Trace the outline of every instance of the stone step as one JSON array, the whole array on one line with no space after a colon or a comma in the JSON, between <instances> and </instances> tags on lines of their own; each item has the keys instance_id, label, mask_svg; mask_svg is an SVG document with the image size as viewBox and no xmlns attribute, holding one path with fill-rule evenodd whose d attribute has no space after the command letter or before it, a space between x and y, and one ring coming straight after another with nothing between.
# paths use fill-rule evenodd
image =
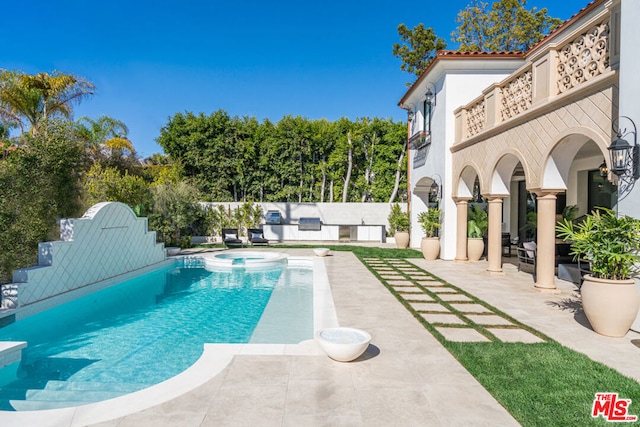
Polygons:
<instances>
[{"instance_id":1,"label":"stone step","mask_svg":"<svg viewBox=\"0 0 640 427\"><path fill-rule=\"evenodd\" d=\"M13 411L29 411L53 409L63 408L84 405L90 403L86 401L35 401L15 400L11 401L0 401L0 408ZM5 409L5 402L10 406Z\"/></svg>"}]
</instances>

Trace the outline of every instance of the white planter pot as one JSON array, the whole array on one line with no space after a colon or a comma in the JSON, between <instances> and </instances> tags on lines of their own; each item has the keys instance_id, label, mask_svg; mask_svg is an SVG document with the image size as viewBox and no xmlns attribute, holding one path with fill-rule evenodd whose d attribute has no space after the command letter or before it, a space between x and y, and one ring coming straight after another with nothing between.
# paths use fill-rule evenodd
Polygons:
<instances>
[{"instance_id":1,"label":"white planter pot","mask_svg":"<svg viewBox=\"0 0 640 427\"><path fill-rule=\"evenodd\" d=\"M468 247L467 254L469 261L478 261L482 256L484 252L484 243L483 238L468 238L467 243Z\"/></svg>"},{"instance_id":2,"label":"white planter pot","mask_svg":"<svg viewBox=\"0 0 640 427\"><path fill-rule=\"evenodd\" d=\"M410 237L409 232L396 232L394 236L397 248L401 249L405 249L409 247Z\"/></svg>"},{"instance_id":3,"label":"white planter pot","mask_svg":"<svg viewBox=\"0 0 640 427\"><path fill-rule=\"evenodd\" d=\"M320 346L331 359L342 362L348 362L357 358L363 354L367 348L371 340L370 334L364 331L353 328L339 327L320 330L316 335L316 339Z\"/></svg>"},{"instance_id":4,"label":"white planter pot","mask_svg":"<svg viewBox=\"0 0 640 427\"><path fill-rule=\"evenodd\" d=\"M181 250L181 248L179 247L167 247L165 248L167 256L174 256L178 254Z\"/></svg>"},{"instance_id":5,"label":"white planter pot","mask_svg":"<svg viewBox=\"0 0 640 427\"><path fill-rule=\"evenodd\" d=\"M440 243L438 237L424 237L421 241L421 249L423 256L427 260L433 260L437 259L440 251Z\"/></svg>"},{"instance_id":6,"label":"white planter pot","mask_svg":"<svg viewBox=\"0 0 640 427\"><path fill-rule=\"evenodd\" d=\"M637 315L640 304L640 298L633 279L625 280L609 280L596 278L586 274L581 290L583 308L586 316L595 332L609 337L622 337L626 335Z\"/></svg>"}]
</instances>

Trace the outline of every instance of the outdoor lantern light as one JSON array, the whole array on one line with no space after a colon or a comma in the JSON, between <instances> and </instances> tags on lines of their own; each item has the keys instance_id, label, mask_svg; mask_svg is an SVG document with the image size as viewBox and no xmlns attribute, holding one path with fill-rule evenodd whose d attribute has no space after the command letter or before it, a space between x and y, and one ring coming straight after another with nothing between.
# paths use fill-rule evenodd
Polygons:
<instances>
[{"instance_id":1,"label":"outdoor lantern light","mask_svg":"<svg viewBox=\"0 0 640 427\"><path fill-rule=\"evenodd\" d=\"M617 137L608 148L610 152L611 164L611 171L621 179L635 181L640 177L639 156L639 148L637 142L637 130L634 122L629 117L621 116L620 119L625 118L632 124L634 128L633 132L629 132L625 134L626 129L616 129ZM621 137L629 133L633 135L633 146L626 140Z\"/></svg>"},{"instance_id":2,"label":"outdoor lantern light","mask_svg":"<svg viewBox=\"0 0 640 427\"><path fill-rule=\"evenodd\" d=\"M629 194L635 183L640 177L640 162L639 147L637 143L637 129L633 120L626 116L621 116L611 124L613 129L617 135L616 139L612 141L608 148L610 155L610 171L618 177L618 200L621 200ZM614 126L623 118L628 120L633 126L633 131L626 132L626 129ZM622 137L630 134L633 136L633 145Z\"/></svg>"},{"instance_id":3,"label":"outdoor lantern light","mask_svg":"<svg viewBox=\"0 0 640 427\"><path fill-rule=\"evenodd\" d=\"M632 155L632 147L626 140L622 139L622 135L618 131L618 135L608 148L610 150L611 166L611 171L618 176L625 174L630 159Z\"/></svg>"},{"instance_id":4,"label":"outdoor lantern light","mask_svg":"<svg viewBox=\"0 0 640 427\"><path fill-rule=\"evenodd\" d=\"M435 106L436 104L436 94L435 96L436 89L434 84L430 82L428 83L427 84L427 90L425 94L425 99L427 103L431 106Z\"/></svg>"},{"instance_id":5,"label":"outdoor lantern light","mask_svg":"<svg viewBox=\"0 0 640 427\"><path fill-rule=\"evenodd\" d=\"M439 192L439 188L438 184L434 181L433 181L430 187L430 191L431 193L436 195L437 196Z\"/></svg>"},{"instance_id":6,"label":"outdoor lantern light","mask_svg":"<svg viewBox=\"0 0 640 427\"><path fill-rule=\"evenodd\" d=\"M414 117L415 113L413 111L409 110L408 111L408 121L412 121Z\"/></svg>"},{"instance_id":7,"label":"outdoor lantern light","mask_svg":"<svg viewBox=\"0 0 640 427\"><path fill-rule=\"evenodd\" d=\"M603 160L603 161L599 167L600 175L602 177L607 177L608 173L608 168L605 160Z\"/></svg>"},{"instance_id":8,"label":"outdoor lantern light","mask_svg":"<svg viewBox=\"0 0 640 427\"><path fill-rule=\"evenodd\" d=\"M429 193L435 195L439 200L442 196L442 186L441 181L442 183L441 177L436 173L432 179L432 183L430 187ZM440 181L440 184L437 182Z\"/></svg>"},{"instance_id":9,"label":"outdoor lantern light","mask_svg":"<svg viewBox=\"0 0 640 427\"><path fill-rule=\"evenodd\" d=\"M427 91L425 95L426 102L431 105L433 105L434 95L431 89L427 89Z\"/></svg>"}]
</instances>

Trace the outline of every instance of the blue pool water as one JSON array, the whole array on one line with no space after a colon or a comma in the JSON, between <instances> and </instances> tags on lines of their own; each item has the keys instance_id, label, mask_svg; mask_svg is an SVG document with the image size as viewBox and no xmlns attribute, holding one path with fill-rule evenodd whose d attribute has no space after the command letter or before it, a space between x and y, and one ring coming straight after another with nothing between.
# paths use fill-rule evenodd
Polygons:
<instances>
[{"instance_id":1,"label":"blue pool water","mask_svg":"<svg viewBox=\"0 0 640 427\"><path fill-rule=\"evenodd\" d=\"M101 400L141 389L163 381L185 370L201 356L204 343L246 343L250 341L272 295L293 308L296 318L283 317L285 324L275 325L267 335L274 343L296 343L313 337L312 272L310 268L290 268L278 266L258 270L238 268L215 272L200 268L186 267L178 260L178 264L158 270L24 319L0 329L0 341L28 341L17 371L15 365L0 370L0 409L7 410L69 406L84 402ZM53 393L63 389L66 393ZM27 406L22 400L31 401Z\"/></svg>"}]
</instances>

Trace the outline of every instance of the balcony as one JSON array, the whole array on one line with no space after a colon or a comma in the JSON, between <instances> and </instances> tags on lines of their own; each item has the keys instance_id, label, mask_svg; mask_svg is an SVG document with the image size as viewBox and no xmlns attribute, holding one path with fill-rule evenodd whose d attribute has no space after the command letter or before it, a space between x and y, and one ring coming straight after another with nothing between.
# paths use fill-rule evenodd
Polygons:
<instances>
[{"instance_id":1,"label":"balcony","mask_svg":"<svg viewBox=\"0 0 640 427\"><path fill-rule=\"evenodd\" d=\"M412 135L409 139L409 145L410 149L418 150L425 147L431 143L431 133L424 131L418 131Z\"/></svg>"},{"instance_id":2,"label":"balcony","mask_svg":"<svg viewBox=\"0 0 640 427\"><path fill-rule=\"evenodd\" d=\"M455 110L455 138L453 150L456 151L519 124L559 103L564 102L581 93L587 93L605 82L616 77L616 70L619 60L618 37L612 36L620 29L610 27L617 21L611 18L611 12L606 9L600 13L581 23L573 29L563 32L558 41L553 37L534 48L526 54L526 63L504 80L484 89L481 95L469 103Z\"/></svg>"}]
</instances>

